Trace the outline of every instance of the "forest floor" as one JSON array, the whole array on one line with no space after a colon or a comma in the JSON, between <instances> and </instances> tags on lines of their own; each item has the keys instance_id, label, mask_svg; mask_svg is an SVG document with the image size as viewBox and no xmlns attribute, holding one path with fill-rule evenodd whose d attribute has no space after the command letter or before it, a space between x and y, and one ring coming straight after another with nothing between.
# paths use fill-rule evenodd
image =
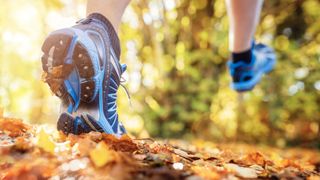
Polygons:
<instances>
[{"instance_id":1,"label":"forest floor","mask_svg":"<svg viewBox=\"0 0 320 180\"><path fill-rule=\"evenodd\" d=\"M216 144L211 142L197 141L192 143L176 140L171 140L135 139L125 135L119 139L110 135L94 132L78 136L74 135L65 136L52 128L44 126L31 126L17 119L0 117L0 179L51 179L55 180L64 179L180 179L194 180L207 179L320 179L320 151L305 149L280 149L269 147L259 147L243 144Z\"/></svg>"}]
</instances>

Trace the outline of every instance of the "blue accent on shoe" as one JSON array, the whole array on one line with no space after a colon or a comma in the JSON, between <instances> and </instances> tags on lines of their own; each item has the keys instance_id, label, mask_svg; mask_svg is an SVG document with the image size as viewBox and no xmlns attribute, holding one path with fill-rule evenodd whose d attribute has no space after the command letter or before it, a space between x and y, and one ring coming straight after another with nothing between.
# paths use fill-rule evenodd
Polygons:
<instances>
[{"instance_id":1,"label":"blue accent on shoe","mask_svg":"<svg viewBox=\"0 0 320 180\"><path fill-rule=\"evenodd\" d=\"M72 109L68 110L69 113L76 111L79 105L80 101L79 92L80 94L80 83L79 76L77 74L76 70L73 70L70 74L68 78L69 79L64 80L64 84L68 93L71 97L73 101L74 105L73 103Z\"/></svg>"},{"instance_id":2,"label":"blue accent on shoe","mask_svg":"<svg viewBox=\"0 0 320 180\"><path fill-rule=\"evenodd\" d=\"M75 134L80 134L85 132L89 132L93 130L83 121L81 117L77 116L74 120L74 130L73 130Z\"/></svg>"},{"instance_id":3,"label":"blue accent on shoe","mask_svg":"<svg viewBox=\"0 0 320 180\"><path fill-rule=\"evenodd\" d=\"M69 76L64 82L66 89L70 96L72 97L74 104L70 103L68 107L68 112L71 113L75 111L78 107L80 102L80 97L78 96L80 89L80 84L74 82L79 82L78 75L77 75L75 70L73 70ZM67 54L64 61L65 64L70 64L70 66L73 62L73 58L72 57L75 46L77 42L77 37L79 37L75 34L74 33L70 44L68 50Z\"/></svg>"},{"instance_id":4,"label":"blue accent on shoe","mask_svg":"<svg viewBox=\"0 0 320 180\"><path fill-rule=\"evenodd\" d=\"M73 51L74 50L77 40L78 36L75 34L74 34L70 44L69 47L66 58L65 59L65 64L72 64L73 62L73 57L72 59Z\"/></svg>"},{"instance_id":5,"label":"blue accent on shoe","mask_svg":"<svg viewBox=\"0 0 320 180\"><path fill-rule=\"evenodd\" d=\"M82 122L80 118L78 117L77 116L74 120L74 130L75 134L78 134L78 129L79 131L78 127L81 126L82 126L83 123Z\"/></svg>"},{"instance_id":6,"label":"blue accent on shoe","mask_svg":"<svg viewBox=\"0 0 320 180\"><path fill-rule=\"evenodd\" d=\"M239 92L247 91L252 90L257 83L259 83L263 75L272 71L276 63L276 57L274 52L273 49L263 44L253 44L252 49L252 58L251 63L248 64L244 62L240 61L236 63L234 63L230 60L227 64L231 77L232 75L233 81L231 84L231 88Z\"/></svg>"},{"instance_id":7,"label":"blue accent on shoe","mask_svg":"<svg viewBox=\"0 0 320 180\"><path fill-rule=\"evenodd\" d=\"M125 64L121 64L122 73L126 71L127 67L127 65Z\"/></svg>"},{"instance_id":8,"label":"blue accent on shoe","mask_svg":"<svg viewBox=\"0 0 320 180\"><path fill-rule=\"evenodd\" d=\"M105 78L102 78L100 82L99 95L99 120L97 122L107 134L114 134L113 130L110 124L107 120L107 116L106 118L104 111L103 102L106 101L106 97L103 96L103 79ZM104 72L102 76L104 77L104 73L105 74ZM105 72L105 71L106 70L102 71Z\"/></svg>"},{"instance_id":9,"label":"blue accent on shoe","mask_svg":"<svg viewBox=\"0 0 320 180\"><path fill-rule=\"evenodd\" d=\"M73 105L74 104L70 103L67 109L67 112L71 114L73 111Z\"/></svg>"},{"instance_id":10,"label":"blue accent on shoe","mask_svg":"<svg viewBox=\"0 0 320 180\"><path fill-rule=\"evenodd\" d=\"M99 90L99 103L99 115L99 119L97 122L107 134L114 134L118 136L126 132L124 128L119 122L118 118L116 101L117 99L117 91L119 87L120 82L116 82L118 81L116 79L120 80L120 77L115 77L114 73L109 76L111 78L107 79L103 78L105 80L103 80ZM121 69L122 73L126 70L126 65L121 65ZM107 97L103 96L104 92L108 92ZM104 83L109 83L106 87Z\"/></svg>"}]
</instances>

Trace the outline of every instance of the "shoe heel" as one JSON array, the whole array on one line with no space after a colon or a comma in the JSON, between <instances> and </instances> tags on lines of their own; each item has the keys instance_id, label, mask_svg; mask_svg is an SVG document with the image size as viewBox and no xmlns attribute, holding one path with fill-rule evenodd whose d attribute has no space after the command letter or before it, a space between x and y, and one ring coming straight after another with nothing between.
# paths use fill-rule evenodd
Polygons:
<instances>
[{"instance_id":1,"label":"shoe heel","mask_svg":"<svg viewBox=\"0 0 320 180\"><path fill-rule=\"evenodd\" d=\"M64 67L68 66L70 62L65 62L72 60L70 66L75 65L81 79L81 95L80 99L85 102L90 102L94 99L96 84L93 78L95 76L95 72L93 64L90 56L86 48L82 44L78 42L74 42L74 39L76 36L75 32L67 29L63 29L54 32L49 35L46 39L42 47L43 55L41 59L42 63L42 67L45 72L49 74L51 73L54 67L62 66ZM52 81L51 82L47 82L50 88L58 97L62 97L66 92L65 87L60 87L59 90L56 89L57 83ZM71 73L72 67L70 68L65 68L60 76L64 79Z\"/></svg>"},{"instance_id":2,"label":"shoe heel","mask_svg":"<svg viewBox=\"0 0 320 180\"><path fill-rule=\"evenodd\" d=\"M42 59L42 67L44 71L49 72L50 72L51 68L62 65L65 63L66 56L67 58L69 48L75 35L75 33L69 30L63 29L54 32L49 35L46 39L41 48L43 53L44 53L41 59Z\"/></svg>"},{"instance_id":3,"label":"shoe heel","mask_svg":"<svg viewBox=\"0 0 320 180\"><path fill-rule=\"evenodd\" d=\"M55 67L62 66L62 73L55 75L57 79L58 80L52 80L47 82L51 90L59 97L61 97L66 94L66 90L62 86L57 89L57 83L60 78L60 81L66 77L70 74L72 69L71 65L65 64L65 61L69 55L68 54L70 47L71 46L75 36L75 33L71 31L66 29L62 29L54 32L49 35L46 39L41 48L43 53L41 59L43 71L44 71L49 74L53 73L53 68Z\"/></svg>"}]
</instances>

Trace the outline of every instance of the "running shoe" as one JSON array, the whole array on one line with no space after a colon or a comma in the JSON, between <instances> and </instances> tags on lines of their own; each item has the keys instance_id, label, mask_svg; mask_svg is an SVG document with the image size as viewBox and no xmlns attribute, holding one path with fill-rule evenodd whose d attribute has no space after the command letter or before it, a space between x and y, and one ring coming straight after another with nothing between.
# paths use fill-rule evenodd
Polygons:
<instances>
[{"instance_id":1,"label":"running shoe","mask_svg":"<svg viewBox=\"0 0 320 180\"><path fill-rule=\"evenodd\" d=\"M255 85L259 83L263 75L268 73L273 70L276 63L276 57L275 53L273 49L261 43L257 44L253 43L251 53L252 51L252 58L250 63L242 62L244 61L239 61L235 63L229 60L227 64L230 74L232 78L231 88L239 92L243 92L251 90L255 87Z\"/></svg>"},{"instance_id":2,"label":"running shoe","mask_svg":"<svg viewBox=\"0 0 320 180\"><path fill-rule=\"evenodd\" d=\"M57 124L57 128L67 134L71 133L76 134L87 133L91 131L96 131L119 136L126 133L125 129L118 119L117 106L116 102L117 98L117 91L119 87L122 73L126 70L126 66L119 63L120 51L119 38L111 23L103 15L96 13L92 13L86 18L78 21L76 25L69 28L57 30L49 34L42 47L43 54L42 59L42 67L44 71L44 79L54 94L62 100L61 113Z\"/></svg>"}]
</instances>

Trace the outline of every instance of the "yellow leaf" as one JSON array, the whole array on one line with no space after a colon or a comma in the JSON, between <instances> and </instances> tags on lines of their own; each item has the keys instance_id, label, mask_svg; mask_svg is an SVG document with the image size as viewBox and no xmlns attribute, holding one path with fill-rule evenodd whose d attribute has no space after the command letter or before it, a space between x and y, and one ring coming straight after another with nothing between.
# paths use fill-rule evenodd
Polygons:
<instances>
[{"instance_id":1,"label":"yellow leaf","mask_svg":"<svg viewBox=\"0 0 320 180\"><path fill-rule=\"evenodd\" d=\"M36 143L38 147L39 147L48 152L53 153L54 153L55 145L55 144L48 133L47 134L43 128L42 127L37 135Z\"/></svg>"},{"instance_id":2,"label":"yellow leaf","mask_svg":"<svg viewBox=\"0 0 320 180\"><path fill-rule=\"evenodd\" d=\"M92 161L96 167L102 167L108 163L114 160L114 158L115 154L111 151L110 151L108 147L104 142L99 142L101 143L97 144L96 148L90 151L90 157Z\"/></svg>"}]
</instances>

